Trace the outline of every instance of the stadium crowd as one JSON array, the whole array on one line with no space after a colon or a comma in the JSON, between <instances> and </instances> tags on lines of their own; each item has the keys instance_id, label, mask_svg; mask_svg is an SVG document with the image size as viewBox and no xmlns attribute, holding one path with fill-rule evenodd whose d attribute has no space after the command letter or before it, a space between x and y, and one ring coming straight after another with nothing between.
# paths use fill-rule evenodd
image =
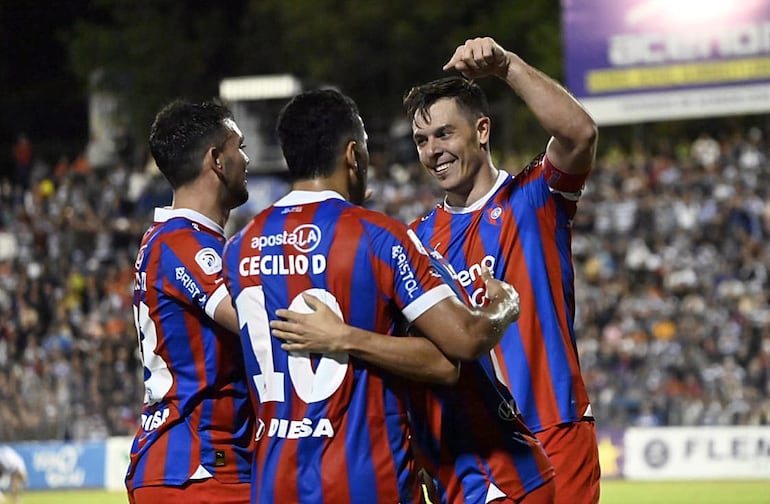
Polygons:
<instances>
[{"instance_id":1,"label":"stadium crowd","mask_svg":"<svg viewBox=\"0 0 770 504\"><path fill-rule=\"evenodd\" d=\"M576 330L582 366L599 428L635 425L732 425L767 424L770 420L770 278L770 199L763 178L770 175L770 150L763 130L753 128L716 138L706 135L680 141L661 139L653 146L605 146L585 189L574 223ZM120 148L111 163L92 165L87 156L49 161L35 155L34 139L20 138L13 151L13 166L0 181L0 395L0 441L47 439L100 439L110 435L134 435L144 392L131 307L135 250L155 208L170 202L170 188L143 154ZM372 206L408 223L438 201L438 191L415 162L389 163L386 157L373 155ZM498 165L514 171L528 160L498 161ZM244 223L245 215L235 215L228 226L231 232ZM250 203L263 207L268 201Z\"/></svg>"}]
</instances>

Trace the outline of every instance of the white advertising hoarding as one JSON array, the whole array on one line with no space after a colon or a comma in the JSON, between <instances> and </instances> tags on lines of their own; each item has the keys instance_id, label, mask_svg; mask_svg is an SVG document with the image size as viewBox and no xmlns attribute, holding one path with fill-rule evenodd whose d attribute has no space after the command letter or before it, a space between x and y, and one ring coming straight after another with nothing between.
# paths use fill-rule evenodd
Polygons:
<instances>
[{"instance_id":1,"label":"white advertising hoarding","mask_svg":"<svg viewBox=\"0 0 770 504\"><path fill-rule=\"evenodd\" d=\"M688 479L770 479L770 428L763 426L737 426L733 427L698 427L630 428L625 432L623 448L625 458L623 475L630 479L660 480L665 479L677 480Z\"/></svg>"}]
</instances>

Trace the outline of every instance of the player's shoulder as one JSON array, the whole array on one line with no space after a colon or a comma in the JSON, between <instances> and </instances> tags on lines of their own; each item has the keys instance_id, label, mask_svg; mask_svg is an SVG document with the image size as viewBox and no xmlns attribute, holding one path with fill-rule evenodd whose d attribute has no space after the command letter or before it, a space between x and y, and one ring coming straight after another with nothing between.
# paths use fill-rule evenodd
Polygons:
<instances>
[{"instance_id":1,"label":"player's shoulder","mask_svg":"<svg viewBox=\"0 0 770 504\"><path fill-rule=\"evenodd\" d=\"M512 179L509 183L511 182L520 184L526 181L530 180L534 177L542 176L544 166L545 152L543 151L537 155L517 173L512 173Z\"/></svg>"},{"instance_id":2,"label":"player's shoulder","mask_svg":"<svg viewBox=\"0 0 770 504\"><path fill-rule=\"evenodd\" d=\"M350 205L340 216L341 223L345 224L345 221L350 220L358 221L364 226L372 226L393 231L406 229L406 224L390 216L379 211L355 205Z\"/></svg>"},{"instance_id":3,"label":"player's shoulder","mask_svg":"<svg viewBox=\"0 0 770 504\"><path fill-rule=\"evenodd\" d=\"M184 240L192 238L207 240L221 241L222 237L219 233L193 220L182 217L177 217L163 222L156 223L154 227L150 230L149 239L152 240L165 241Z\"/></svg>"},{"instance_id":4,"label":"player's shoulder","mask_svg":"<svg viewBox=\"0 0 770 504\"><path fill-rule=\"evenodd\" d=\"M409 226L411 229L416 230L426 225L435 220L437 215L442 208L442 204L438 202L435 206L420 217L411 222Z\"/></svg>"}]
</instances>

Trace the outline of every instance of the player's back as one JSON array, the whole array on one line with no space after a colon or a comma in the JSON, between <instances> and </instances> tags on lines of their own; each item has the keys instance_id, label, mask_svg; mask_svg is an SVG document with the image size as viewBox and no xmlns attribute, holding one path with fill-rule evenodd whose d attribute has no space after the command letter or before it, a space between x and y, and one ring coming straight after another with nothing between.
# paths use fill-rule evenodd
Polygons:
<instances>
[{"instance_id":1,"label":"player's back","mask_svg":"<svg viewBox=\"0 0 770 504\"><path fill-rule=\"evenodd\" d=\"M221 253L224 243L221 227L200 214L189 210L156 209L156 223L144 234L135 265L134 311L144 366L145 398L139 427L132 447L127 482L129 488L160 484L181 485L191 479L204 479L212 476L223 482L246 482L249 478L249 463L253 429L244 369L238 337L215 323L212 318L217 305L227 294L221 275Z\"/></svg>"},{"instance_id":2,"label":"player's back","mask_svg":"<svg viewBox=\"0 0 770 504\"><path fill-rule=\"evenodd\" d=\"M277 308L306 309L300 294L306 291L322 299L350 325L381 333L390 333L395 308L408 313L420 309L420 296L441 282L431 274L427 257L423 257L417 270L414 260L420 253L408 237L405 225L347 202L334 193L295 192L291 194L257 216L247 227L228 242L225 253L225 276L236 304L254 403L258 405L259 427L255 461L255 502L343 503L411 502L417 500L402 384L396 377L347 355L327 355L287 354L270 334L268 323Z\"/></svg>"}]
</instances>

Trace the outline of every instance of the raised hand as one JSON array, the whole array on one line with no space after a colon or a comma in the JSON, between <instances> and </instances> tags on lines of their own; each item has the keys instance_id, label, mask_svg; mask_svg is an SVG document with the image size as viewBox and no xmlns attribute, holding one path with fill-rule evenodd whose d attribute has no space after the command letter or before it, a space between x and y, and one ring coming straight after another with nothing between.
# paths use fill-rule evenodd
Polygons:
<instances>
[{"instance_id":1,"label":"raised hand","mask_svg":"<svg viewBox=\"0 0 770 504\"><path fill-rule=\"evenodd\" d=\"M497 305L493 315L496 323L506 326L512 322L518 320L520 313L520 298L518 293L513 286L505 282L493 278L492 273L489 269L484 268L482 272L482 278L485 284L487 297L490 301L490 307Z\"/></svg>"},{"instance_id":2,"label":"raised hand","mask_svg":"<svg viewBox=\"0 0 770 504\"><path fill-rule=\"evenodd\" d=\"M473 79L493 75L505 79L508 71L509 61L509 53L490 37L467 39L464 44L457 47L452 57L443 67L444 72L453 70L461 72L465 77Z\"/></svg>"}]
</instances>

